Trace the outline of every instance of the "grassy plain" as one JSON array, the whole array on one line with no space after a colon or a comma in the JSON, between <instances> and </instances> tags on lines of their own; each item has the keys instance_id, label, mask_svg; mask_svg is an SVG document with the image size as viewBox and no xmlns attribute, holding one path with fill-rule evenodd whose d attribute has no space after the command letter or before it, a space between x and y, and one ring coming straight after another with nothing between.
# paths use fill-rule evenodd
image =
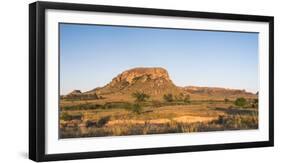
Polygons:
<instances>
[{"instance_id":1,"label":"grassy plain","mask_svg":"<svg viewBox=\"0 0 281 163\"><path fill-rule=\"evenodd\" d=\"M199 132L216 131L235 130L258 129L258 110L256 105L249 101L243 107L235 105L235 100L209 100L173 101L168 102L163 100L149 100L135 103L132 99L128 101L120 101L120 99L108 101L107 99L89 100L75 100L61 99L60 106L60 138L90 137L109 136L134 135L156 134L177 133Z\"/></svg>"}]
</instances>

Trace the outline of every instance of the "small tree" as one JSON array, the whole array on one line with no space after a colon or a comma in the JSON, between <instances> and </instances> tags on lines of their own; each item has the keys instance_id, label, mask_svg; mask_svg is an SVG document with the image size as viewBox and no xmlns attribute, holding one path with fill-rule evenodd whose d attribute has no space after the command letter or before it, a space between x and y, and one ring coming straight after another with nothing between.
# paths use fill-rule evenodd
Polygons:
<instances>
[{"instance_id":1,"label":"small tree","mask_svg":"<svg viewBox=\"0 0 281 163\"><path fill-rule=\"evenodd\" d=\"M258 103L259 103L258 99L254 99L252 102L252 107L254 108L258 108Z\"/></svg>"},{"instance_id":2,"label":"small tree","mask_svg":"<svg viewBox=\"0 0 281 163\"><path fill-rule=\"evenodd\" d=\"M141 106L138 104L133 104L131 110L132 112L137 114L141 114L142 110L143 110Z\"/></svg>"},{"instance_id":3,"label":"small tree","mask_svg":"<svg viewBox=\"0 0 281 163\"><path fill-rule=\"evenodd\" d=\"M72 120L71 114L70 116L67 112L62 112L60 116L60 118L61 120L68 121Z\"/></svg>"},{"instance_id":4,"label":"small tree","mask_svg":"<svg viewBox=\"0 0 281 163\"><path fill-rule=\"evenodd\" d=\"M259 103L258 99L254 99L254 103L257 104Z\"/></svg>"},{"instance_id":5,"label":"small tree","mask_svg":"<svg viewBox=\"0 0 281 163\"><path fill-rule=\"evenodd\" d=\"M136 103L137 102L143 102L149 99L151 97L149 95L141 92L136 92L131 95L135 98Z\"/></svg>"},{"instance_id":6,"label":"small tree","mask_svg":"<svg viewBox=\"0 0 281 163\"><path fill-rule=\"evenodd\" d=\"M226 103L228 103L230 100L227 98L225 98L224 101Z\"/></svg>"},{"instance_id":7,"label":"small tree","mask_svg":"<svg viewBox=\"0 0 281 163\"><path fill-rule=\"evenodd\" d=\"M167 102L172 102L174 99L172 94L164 94L163 99Z\"/></svg>"},{"instance_id":8,"label":"small tree","mask_svg":"<svg viewBox=\"0 0 281 163\"><path fill-rule=\"evenodd\" d=\"M110 120L110 116L104 116L106 117L101 117L97 122L97 127L102 127Z\"/></svg>"},{"instance_id":9,"label":"small tree","mask_svg":"<svg viewBox=\"0 0 281 163\"><path fill-rule=\"evenodd\" d=\"M235 101L235 105L240 107L244 107L247 103L247 100L245 98L241 97L239 99L238 97Z\"/></svg>"},{"instance_id":10,"label":"small tree","mask_svg":"<svg viewBox=\"0 0 281 163\"><path fill-rule=\"evenodd\" d=\"M134 103L132 104L131 104L124 108L126 109L126 110L136 114L141 114L142 110L143 112L143 107L138 103Z\"/></svg>"}]
</instances>

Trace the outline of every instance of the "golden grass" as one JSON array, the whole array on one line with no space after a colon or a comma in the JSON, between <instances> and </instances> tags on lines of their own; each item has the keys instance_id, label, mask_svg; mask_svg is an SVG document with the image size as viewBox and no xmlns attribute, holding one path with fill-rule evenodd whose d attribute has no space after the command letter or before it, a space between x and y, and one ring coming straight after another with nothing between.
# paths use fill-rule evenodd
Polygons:
<instances>
[{"instance_id":1,"label":"golden grass","mask_svg":"<svg viewBox=\"0 0 281 163\"><path fill-rule=\"evenodd\" d=\"M99 109L87 110L61 110L61 115L66 113L67 120L60 118L60 138L81 137L106 136L134 135L171 133L192 132L217 131L226 130L231 130L256 129L258 126L258 120L257 109L245 109L231 108L232 104L230 103L215 103L203 103L184 105L171 105L158 107L154 107L151 105L145 106L140 114L136 114L124 108ZM81 115L81 119L76 119ZM71 117L75 117L72 120Z\"/></svg>"}]
</instances>

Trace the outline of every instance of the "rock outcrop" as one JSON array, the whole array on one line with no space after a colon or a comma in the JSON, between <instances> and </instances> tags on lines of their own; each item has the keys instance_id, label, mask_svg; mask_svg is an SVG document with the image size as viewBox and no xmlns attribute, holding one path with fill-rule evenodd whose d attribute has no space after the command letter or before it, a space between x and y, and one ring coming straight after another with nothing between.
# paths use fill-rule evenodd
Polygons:
<instances>
[{"instance_id":1,"label":"rock outcrop","mask_svg":"<svg viewBox=\"0 0 281 163\"><path fill-rule=\"evenodd\" d=\"M118 77L113 78L112 83L111 81L110 85L113 85L119 82L123 82L124 81L129 83L130 84L131 84L138 79L142 78L144 80L142 81L151 80L160 79L160 78L167 81L171 82L170 78L169 77L168 73L165 69L161 68L135 68L125 71L117 76Z\"/></svg>"},{"instance_id":2,"label":"rock outcrop","mask_svg":"<svg viewBox=\"0 0 281 163\"><path fill-rule=\"evenodd\" d=\"M182 94L185 95L191 95L192 98L200 100L201 99L210 99L214 98L216 99L220 98L223 99L227 97L233 98L240 97L244 97L255 98L255 95L244 90L223 88L209 87L195 87L197 86L180 87L176 86L169 77L168 71L161 67L153 68L147 68L142 67L130 69L125 71L113 78L111 82L104 86L100 87L94 89L83 93L79 90L75 90L65 96L68 97L102 99L102 97L107 97L107 96L125 98L131 97L132 93L138 92L142 92L147 94L151 96L151 98L161 99L165 94L172 94L175 96Z\"/></svg>"},{"instance_id":3,"label":"rock outcrop","mask_svg":"<svg viewBox=\"0 0 281 163\"><path fill-rule=\"evenodd\" d=\"M92 93L94 92L100 95L116 93L125 94L131 95L134 92L144 92L151 95L162 96L162 95L171 92L169 93L174 93L178 94L181 90L176 86L175 86L171 80L170 80L168 72L163 68L132 68L134 69L127 70L118 75L114 78L112 80L110 83L103 87L94 89L94 90L87 92L88 93Z\"/></svg>"}]
</instances>

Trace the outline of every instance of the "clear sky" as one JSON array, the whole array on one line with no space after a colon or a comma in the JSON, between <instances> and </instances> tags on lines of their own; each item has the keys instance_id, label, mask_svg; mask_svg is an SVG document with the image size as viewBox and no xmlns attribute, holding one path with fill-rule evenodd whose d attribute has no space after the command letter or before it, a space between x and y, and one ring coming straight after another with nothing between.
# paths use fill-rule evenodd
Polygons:
<instances>
[{"instance_id":1,"label":"clear sky","mask_svg":"<svg viewBox=\"0 0 281 163\"><path fill-rule=\"evenodd\" d=\"M75 89L86 91L98 87L103 86L108 83L116 76L120 73L128 69L136 67L163 67L168 71L171 79L177 86L201 86L222 87L242 89L253 92L258 91L258 33L223 32L215 31L184 30L174 29L146 28L107 26L66 24L60 24L60 88L61 94L66 94Z\"/></svg>"}]
</instances>

